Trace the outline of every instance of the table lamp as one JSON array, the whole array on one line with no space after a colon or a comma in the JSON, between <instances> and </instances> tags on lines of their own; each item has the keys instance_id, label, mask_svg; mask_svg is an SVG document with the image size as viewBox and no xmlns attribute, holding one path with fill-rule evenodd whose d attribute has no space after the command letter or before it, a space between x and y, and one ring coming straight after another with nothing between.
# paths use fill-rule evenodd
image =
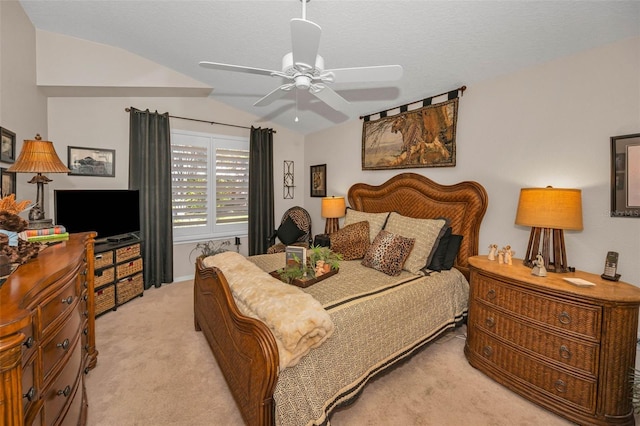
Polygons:
<instances>
[{"instance_id":1,"label":"table lamp","mask_svg":"<svg viewBox=\"0 0 640 426\"><path fill-rule=\"evenodd\" d=\"M544 266L548 271L557 273L570 271L567 261L563 230L583 230L581 190L577 189L554 188L549 186L545 188L521 188L515 223L519 225L532 227L526 255L523 262L527 266L532 268L539 253L544 260Z\"/></svg>"},{"instance_id":2,"label":"table lamp","mask_svg":"<svg viewBox=\"0 0 640 426\"><path fill-rule=\"evenodd\" d=\"M37 184L37 191L36 204L30 209L29 216L29 229L42 229L52 227L52 219L45 219L44 198L44 184L52 181L42 173L67 173L70 171L62 162L57 155L52 142L41 140L40 134L36 134L35 140L25 140L21 151L16 161L7 171L21 173L37 173L29 182Z\"/></svg>"},{"instance_id":3,"label":"table lamp","mask_svg":"<svg viewBox=\"0 0 640 426\"><path fill-rule=\"evenodd\" d=\"M328 235L339 230L339 222L338 218L345 216L345 212L346 206L344 197L337 197L334 196L330 197L326 197L322 198L321 209L321 213L322 217L326 218L326 224L324 233Z\"/></svg>"}]
</instances>

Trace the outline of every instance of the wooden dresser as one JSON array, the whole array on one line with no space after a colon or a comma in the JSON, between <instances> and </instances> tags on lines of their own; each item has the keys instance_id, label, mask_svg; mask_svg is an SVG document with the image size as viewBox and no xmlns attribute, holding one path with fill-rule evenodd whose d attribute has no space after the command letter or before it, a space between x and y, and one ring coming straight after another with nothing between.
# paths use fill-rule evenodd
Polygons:
<instances>
[{"instance_id":1,"label":"wooden dresser","mask_svg":"<svg viewBox=\"0 0 640 426\"><path fill-rule=\"evenodd\" d=\"M93 289L94 233L71 234L69 240L52 245L39 253L38 257L19 267L0 287L0 424L9 426L30 425L86 424L87 401L83 376L97 363L97 352L95 346L95 327Z\"/></svg>"},{"instance_id":2,"label":"wooden dresser","mask_svg":"<svg viewBox=\"0 0 640 426\"><path fill-rule=\"evenodd\" d=\"M532 276L530 268L523 266L521 260L513 259L513 266L487 260L486 256L476 256L469 259L471 268L468 331L465 353L470 364L498 382L526 398L576 423L601 425L608 424L634 425L631 397L631 374L635 365L640 289L627 283L605 281L597 275L578 271L564 274L548 273L547 277ZM580 278L595 283L595 287L579 287L564 281L566 277Z\"/></svg>"}]
</instances>

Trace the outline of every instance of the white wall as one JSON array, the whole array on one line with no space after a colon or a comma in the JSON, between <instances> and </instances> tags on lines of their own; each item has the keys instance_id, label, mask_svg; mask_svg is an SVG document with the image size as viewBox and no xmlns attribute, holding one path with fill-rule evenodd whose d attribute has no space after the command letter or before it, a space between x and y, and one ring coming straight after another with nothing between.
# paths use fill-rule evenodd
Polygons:
<instances>
[{"instance_id":1,"label":"white wall","mask_svg":"<svg viewBox=\"0 0 640 426\"><path fill-rule=\"evenodd\" d=\"M307 136L305 142L305 187L309 186L309 165L327 163L327 195L345 195L351 184L359 181L378 185L399 172L410 171L422 174L440 183L451 184L464 180L479 181L489 194L489 206L480 231L480 252L486 254L489 244L510 245L516 250L516 257L522 257L526 250L530 229L513 225L520 188L546 186L582 188L584 231L565 233L568 261L572 267L598 274L602 273L606 252L612 250L620 252L619 271L623 280L640 286L640 219L610 217L610 136L640 133L640 38L635 38L558 60L468 87L460 101L457 132L457 163L455 167L375 171L361 171L361 121L350 122L334 128ZM324 222L320 215L320 198L310 198L307 191L305 205L311 213L315 234L323 230Z\"/></svg>"}]
</instances>

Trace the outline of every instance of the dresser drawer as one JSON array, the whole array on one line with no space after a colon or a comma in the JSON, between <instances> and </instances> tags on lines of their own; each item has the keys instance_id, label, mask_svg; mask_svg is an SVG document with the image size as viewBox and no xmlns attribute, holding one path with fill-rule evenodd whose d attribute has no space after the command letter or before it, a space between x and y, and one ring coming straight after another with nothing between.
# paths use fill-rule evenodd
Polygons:
<instances>
[{"instance_id":1,"label":"dresser drawer","mask_svg":"<svg viewBox=\"0 0 640 426\"><path fill-rule=\"evenodd\" d=\"M82 398L81 394L75 395L79 387L82 376L80 370L82 363L81 349L79 343L77 339L70 349L71 356L65 366L55 378L49 387L43 392L45 425L49 425L58 424L62 416L66 414L65 424L78 424L78 418L74 418L67 413L66 407L71 406L76 406Z\"/></svg>"},{"instance_id":2,"label":"dresser drawer","mask_svg":"<svg viewBox=\"0 0 640 426\"><path fill-rule=\"evenodd\" d=\"M596 380L587 379L572 375L560 369L555 368L529 356L493 338L481 331L477 331L473 339L468 343L471 349L486 361L503 371L512 375L510 380L516 380L531 393L536 393L555 400L563 405L570 405L579 410L589 414L594 414L596 403Z\"/></svg>"},{"instance_id":3,"label":"dresser drawer","mask_svg":"<svg viewBox=\"0 0 640 426\"><path fill-rule=\"evenodd\" d=\"M42 352L42 361L44 382L47 382L51 373L56 365L62 360L67 353L75 349L79 344L79 340L81 319L78 313L74 312L59 331L49 340L43 345Z\"/></svg>"},{"instance_id":4,"label":"dresser drawer","mask_svg":"<svg viewBox=\"0 0 640 426\"><path fill-rule=\"evenodd\" d=\"M49 328L57 318L65 314L74 308L76 304L79 292L75 285L76 281L75 279L70 279L66 284L42 305L41 312L42 335L45 336L49 333Z\"/></svg>"},{"instance_id":5,"label":"dresser drawer","mask_svg":"<svg viewBox=\"0 0 640 426\"><path fill-rule=\"evenodd\" d=\"M600 340L601 324L601 307L593 305L585 305L555 298L530 291L522 290L515 286L474 273L473 297L484 303L554 328L563 332L571 332L576 335L580 335L595 341Z\"/></svg>"},{"instance_id":6,"label":"dresser drawer","mask_svg":"<svg viewBox=\"0 0 640 426\"><path fill-rule=\"evenodd\" d=\"M579 373L596 378L598 373L598 356L600 346L593 342L571 338L553 333L538 327L532 326L484 305L481 302L473 305L470 315L474 316L474 326L490 334L494 334L503 339L513 344L521 347L523 351L532 351L545 357L549 360L574 369Z\"/></svg>"},{"instance_id":7,"label":"dresser drawer","mask_svg":"<svg viewBox=\"0 0 640 426\"><path fill-rule=\"evenodd\" d=\"M23 409L26 413L29 407L38 397L38 390L36 384L36 379L37 375L36 370L36 358L32 357L22 368L22 393Z\"/></svg>"}]
</instances>

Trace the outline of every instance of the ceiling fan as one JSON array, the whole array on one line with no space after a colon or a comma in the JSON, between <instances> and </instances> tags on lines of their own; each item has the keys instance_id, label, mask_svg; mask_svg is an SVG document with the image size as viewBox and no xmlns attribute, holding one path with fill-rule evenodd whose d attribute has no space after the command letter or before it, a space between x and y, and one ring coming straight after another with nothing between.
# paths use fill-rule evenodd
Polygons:
<instances>
[{"instance_id":1,"label":"ceiling fan","mask_svg":"<svg viewBox=\"0 0 640 426\"><path fill-rule=\"evenodd\" d=\"M321 27L315 23L306 19L306 3L311 0L300 0L302 4L302 18L291 19L292 51L284 55L282 62L282 70L280 71L205 61L198 62L200 66L213 69L279 77L289 80L254 103L254 106L265 106L284 96L293 89L307 90L313 95L337 111L345 111L350 103L327 85L333 83L371 82L399 80L402 76L403 68L399 65L393 65L328 69L324 69L324 59L318 54L321 32Z\"/></svg>"}]
</instances>

